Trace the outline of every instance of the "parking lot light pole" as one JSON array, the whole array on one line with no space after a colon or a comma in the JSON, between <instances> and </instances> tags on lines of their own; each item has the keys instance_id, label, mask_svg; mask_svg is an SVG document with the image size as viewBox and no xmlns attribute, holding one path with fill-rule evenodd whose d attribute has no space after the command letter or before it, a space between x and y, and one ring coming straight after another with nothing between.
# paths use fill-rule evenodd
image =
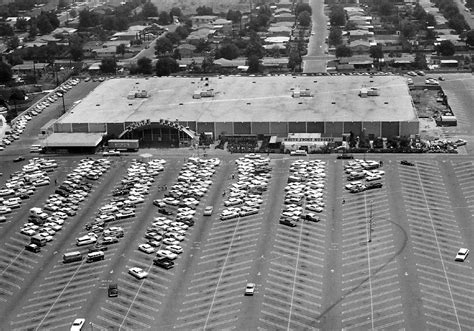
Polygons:
<instances>
[{"instance_id":1,"label":"parking lot light pole","mask_svg":"<svg viewBox=\"0 0 474 331\"><path fill-rule=\"evenodd\" d=\"M373 207L373 202L374 201L370 200L370 208L369 217L368 232L368 242L370 243L372 240L372 234L371 236L372 231L373 215L372 209Z\"/></svg>"}]
</instances>

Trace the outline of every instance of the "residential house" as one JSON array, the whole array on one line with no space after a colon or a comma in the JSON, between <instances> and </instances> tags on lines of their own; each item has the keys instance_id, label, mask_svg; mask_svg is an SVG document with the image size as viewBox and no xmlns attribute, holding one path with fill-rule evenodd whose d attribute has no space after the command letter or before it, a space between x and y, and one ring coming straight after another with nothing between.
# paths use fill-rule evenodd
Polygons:
<instances>
[{"instance_id":1,"label":"residential house","mask_svg":"<svg viewBox=\"0 0 474 331\"><path fill-rule=\"evenodd\" d=\"M203 24L207 24L211 23L215 20L218 19L218 16L214 15L197 15L191 17L192 25L193 26L199 26Z\"/></svg>"},{"instance_id":2,"label":"residential house","mask_svg":"<svg viewBox=\"0 0 474 331\"><path fill-rule=\"evenodd\" d=\"M351 50L353 54L365 54L369 52L371 45L369 41L363 40L356 40L347 45Z\"/></svg>"},{"instance_id":3,"label":"residential house","mask_svg":"<svg viewBox=\"0 0 474 331\"><path fill-rule=\"evenodd\" d=\"M291 9L287 8L278 8L274 11L274 15L279 15L285 13L291 14L292 13Z\"/></svg>"},{"instance_id":4,"label":"residential house","mask_svg":"<svg viewBox=\"0 0 474 331\"><path fill-rule=\"evenodd\" d=\"M274 21L278 23L279 22L293 22L293 24L296 20L296 16L290 13L281 13L283 14L274 15Z\"/></svg>"},{"instance_id":5,"label":"residential house","mask_svg":"<svg viewBox=\"0 0 474 331\"><path fill-rule=\"evenodd\" d=\"M110 40L105 42L104 42L102 46L103 48L112 47L116 47L123 44L127 48L131 47L130 46L130 42L129 41L121 40Z\"/></svg>"},{"instance_id":6,"label":"residential house","mask_svg":"<svg viewBox=\"0 0 474 331\"><path fill-rule=\"evenodd\" d=\"M35 63L31 61L26 61L22 64L19 64L12 67L11 69L13 74L20 75L32 75L44 72L46 72L50 65L49 63Z\"/></svg>"},{"instance_id":7,"label":"residential house","mask_svg":"<svg viewBox=\"0 0 474 331\"><path fill-rule=\"evenodd\" d=\"M349 30L347 33L349 42L352 42L356 40L368 40L373 39L374 35L374 33L367 30L363 30L357 29L359 30Z\"/></svg>"},{"instance_id":8,"label":"residential house","mask_svg":"<svg viewBox=\"0 0 474 331\"><path fill-rule=\"evenodd\" d=\"M139 36L140 32L127 30L129 31L124 31L115 33L112 37L114 40L129 41L139 39Z\"/></svg>"},{"instance_id":9,"label":"residential house","mask_svg":"<svg viewBox=\"0 0 474 331\"><path fill-rule=\"evenodd\" d=\"M60 28L56 28L53 32L52 30L51 35L60 35L63 37L67 37L72 35L76 33L78 29L66 27L58 27Z\"/></svg>"},{"instance_id":10,"label":"residential house","mask_svg":"<svg viewBox=\"0 0 474 331\"><path fill-rule=\"evenodd\" d=\"M268 29L269 36L285 36L289 37L291 34L292 30L293 29L286 26L283 26L272 24Z\"/></svg>"},{"instance_id":11,"label":"residential house","mask_svg":"<svg viewBox=\"0 0 474 331\"><path fill-rule=\"evenodd\" d=\"M195 46L191 44L186 43L178 46L177 48L179 51L181 58L191 58L195 56L196 55L195 52L196 48Z\"/></svg>"},{"instance_id":12,"label":"residential house","mask_svg":"<svg viewBox=\"0 0 474 331\"><path fill-rule=\"evenodd\" d=\"M231 34L232 32L232 26L233 24L231 20L229 20L220 18L213 21L212 26L213 24L213 29L220 31L224 34Z\"/></svg>"},{"instance_id":13,"label":"residential house","mask_svg":"<svg viewBox=\"0 0 474 331\"><path fill-rule=\"evenodd\" d=\"M117 55L116 51L117 47L115 46L111 46L109 47L97 49L93 51L93 55L99 58L104 58L113 57Z\"/></svg>"},{"instance_id":14,"label":"residential house","mask_svg":"<svg viewBox=\"0 0 474 331\"><path fill-rule=\"evenodd\" d=\"M271 57L264 57L261 62L262 66L267 69L272 70L279 70L284 69L288 67L288 57L273 58Z\"/></svg>"},{"instance_id":15,"label":"residential house","mask_svg":"<svg viewBox=\"0 0 474 331\"><path fill-rule=\"evenodd\" d=\"M293 0L281 0L277 3L276 4L277 8L283 8L292 9L293 7Z\"/></svg>"}]
</instances>

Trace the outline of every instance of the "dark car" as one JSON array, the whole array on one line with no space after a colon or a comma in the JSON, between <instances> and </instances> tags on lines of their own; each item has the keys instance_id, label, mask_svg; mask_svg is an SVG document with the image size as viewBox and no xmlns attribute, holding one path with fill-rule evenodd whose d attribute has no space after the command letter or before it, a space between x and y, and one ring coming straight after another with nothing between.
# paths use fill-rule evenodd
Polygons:
<instances>
[{"instance_id":1,"label":"dark car","mask_svg":"<svg viewBox=\"0 0 474 331\"><path fill-rule=\"evenodd\" d=\"M174 213L168 209L164 208L160 208L159 207L158 212L165 215L171 215Z\"/></svg>"},{"instance_id":2,"label":"dark car","mask_svg":"<svg viewBox=\"0 0 474 331\"><path fill-rule=\"evenodd\" d=\"M25 160L25 157L21 156L20 156L16 158L12 161L15 162L20 162Z\"/></svg>"},{"instance_id":3,"label":"dark car","mask_svg":"<svg viewBox=\"0 0 474 331\"><path fill-rule=\"evenodd\" d=\"M359 185L350 189L350 193L359 193L365 191L367 189L366 185Z\"/></svg>"},{"instance_id":4,"label":"dark car","mask_svg":"<svg viewBox=\"0 0 474 331\"><path fill-rule=\"evenodd\" d=\"M366 185L366 189L369 190L369 189L382 188L383 184L379 182L373 182L371 183L367 183Z\"/></svg>"},{"instance_id":5,"label":"dark car","mask_svg":"<svg viewBox=\"0 0 474 331\"><path fill-rule=\"evenodd\" d=\"M280 219L279 223L283 225L289 226L292 227L296 227L296 224L293 222L287 219Z\"/></svg>"},{"instance_id":6,"label":"dark car","mask_svg":"<svg viewBox=\"0 0 474 331\"><path fill-rule=\"evenodd\" d=\"M352 181L362 179L363 179L367 176L363 173L358 173L356 174L352 174L347 177L348 182L349 181Z\"/></svg>"},{"instance_id":7,"label":"dark car","mask_svg":"<svg viewBox=\"0 0 474 331\"><path fill-rule=\"evenodd\" d=\"M113 284L109 284L108 289L108 297L117 297L119 292L118 291L118 284L116 283L111 283Z\"/></svg>"},{"instance_id":8,"label":"dark car","mask_svg":"<svg viewBox=\"0 0 474 331\"><path fill-rule=\"evenodd\" d=\"M35 244L31 243L25 246L25 250L26 250L36 253L40 252L41 250L40 246L39 246Z\"/></svg>"},{"instance_id":9,"label":"dark car","mask_svg":"<svg viewBox=\"0 0 474 331\"><path fill-rule=\"evenodd\" d=\"M406 160L403 160L399 163L401 163L401 165L411 166L415 166L415 164L411 162Z\"/></svg>"},{"instance_id":10,"label":"dark car","mask_svg":"<svg viewBox=\"0 0 474 331\"><path fill-rule=\"evenodd\" d=\"M92 247L90 247L88 251L89 253L99 251L107 251L107 246L105 246L98 244L100 245L96 245Z\"/></svg>"},{"instance_id":11,"label":"dark car","mask_svg":"<svg viewBox=\"0 0 474 331\"><path fill-rule=\"evenodd\" d=\"M161 267L165 269L170 269L174 267L174 262L164 257L158 257L153 260L153 263L157 266Z\"/></svg>"},{"instance_id":12,"label":"dark car","mask_svg":"<svg viewBox=\"0 0 474 331\"><path fill-rule=\"evenodd\" d=\"M352 154L340 154L342 155L338 155L337 158L338 159L354 159L354 158Z\"/></svg>"}]
</instances>

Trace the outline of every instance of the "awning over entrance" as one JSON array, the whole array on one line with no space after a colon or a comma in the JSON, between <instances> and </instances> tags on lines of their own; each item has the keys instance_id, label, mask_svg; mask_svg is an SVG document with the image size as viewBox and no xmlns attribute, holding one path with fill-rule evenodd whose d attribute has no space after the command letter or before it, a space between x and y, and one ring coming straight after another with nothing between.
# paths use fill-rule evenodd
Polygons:
<instances>
[{"instance_id":1,"label":"awning over entrance","mask_svg":"<svg viewBox=\"0 0 474 331\"><path fill-rule=\"evenodd\" d=\"M61 147L65 148L76 147L95 147L101 142L104 133L53 133L44 140L43 146L48 148Z\"/></svg>"}]
</instances>

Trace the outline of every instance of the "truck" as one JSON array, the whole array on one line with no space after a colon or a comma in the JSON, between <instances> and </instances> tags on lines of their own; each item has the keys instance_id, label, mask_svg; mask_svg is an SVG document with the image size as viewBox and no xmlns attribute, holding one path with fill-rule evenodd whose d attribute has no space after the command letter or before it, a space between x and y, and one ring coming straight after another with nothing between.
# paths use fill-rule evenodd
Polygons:
<instances>
[{"instance_id":1,"label":"truck","mask_svg":"<svg viewBox=\"0 0 474 331\"><path fill-rule=\"evenodd\" d=\"M112 139L108 141L108 148L111 149L115 149L119 151L137 151L139 148L139 140L137 139Z\"/></svg>"}]
</instances>

